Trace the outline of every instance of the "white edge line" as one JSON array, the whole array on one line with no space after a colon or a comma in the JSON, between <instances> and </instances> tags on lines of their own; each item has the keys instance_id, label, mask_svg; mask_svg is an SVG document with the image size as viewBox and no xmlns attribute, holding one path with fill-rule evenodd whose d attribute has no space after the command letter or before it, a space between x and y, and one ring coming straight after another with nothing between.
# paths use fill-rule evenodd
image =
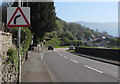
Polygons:
<instances>
[{"instance_id":1,"label":"white edge line","mask_svg":"<svg viewBox=\"0 0 120 84\"><path fill-rule=\"evenodd\" d=\"M98 70L87 65L83 65L86 67L95 71L96 71L100 73L104 73L102 71Z\"/></svg>"},{"instance_id":2,"label":"white edge line","mask_svg":"<svg viewBox=\"0 0 120 84\"><path fill-rule=\"evenodd\" d=\"M42 56L41 55L41 59L42 61L45 51L44 49Z\"/></svg>"}]
</instances>

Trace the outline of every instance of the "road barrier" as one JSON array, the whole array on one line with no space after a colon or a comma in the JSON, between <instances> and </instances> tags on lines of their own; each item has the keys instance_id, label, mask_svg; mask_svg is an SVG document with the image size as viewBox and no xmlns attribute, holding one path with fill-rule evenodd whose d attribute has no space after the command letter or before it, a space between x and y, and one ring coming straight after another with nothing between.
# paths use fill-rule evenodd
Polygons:
<instances>
[{"instance_id":1,"label":"road barrier","mask_svg":"<svg viewBox=\"0 0 120 84\"><path fill-rule=\"evenodd\" d=\"M76 54L77 53L88 55L95 57L103 58L106 59L110 60L119 61L120 59L120 50L115 49L111 49L97 48L86 48L80 47L76 47L75 50Z\"/></svg>"}]
</instances>

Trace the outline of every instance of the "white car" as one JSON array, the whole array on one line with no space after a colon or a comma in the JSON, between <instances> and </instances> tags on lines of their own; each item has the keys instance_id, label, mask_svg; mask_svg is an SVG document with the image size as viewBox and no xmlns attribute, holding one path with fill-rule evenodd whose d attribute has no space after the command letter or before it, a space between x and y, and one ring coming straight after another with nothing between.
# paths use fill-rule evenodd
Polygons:
<instances>
[{"instance_id":1,"label":"white car","mask_svg":"<svg viewBox=\"0 0 120 84\"><path fill-rule=\"evenodd\" d=\"M70 50L75 50L75 47L74 46L70 46L69 49Z\"/></svg>"}]
</instances>

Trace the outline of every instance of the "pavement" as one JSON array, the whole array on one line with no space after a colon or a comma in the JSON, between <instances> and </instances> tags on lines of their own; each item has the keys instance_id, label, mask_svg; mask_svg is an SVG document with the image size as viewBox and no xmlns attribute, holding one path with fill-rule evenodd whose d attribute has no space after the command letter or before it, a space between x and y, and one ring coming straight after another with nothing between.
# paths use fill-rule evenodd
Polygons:
<instances>
[{"instance_id":1,"label":"pavement","mask_svg":"<svg viewBox=\"0 0 120 84\"><path fill-rule=\"evenodd\" d=\"M43 53L39 52L30 51L29 54L29 59L23 64L22 69L22 82L52 82L52 80L47 70L44 65L43 61L41 59L42 54Z\"/></svg>"}]
</instances>

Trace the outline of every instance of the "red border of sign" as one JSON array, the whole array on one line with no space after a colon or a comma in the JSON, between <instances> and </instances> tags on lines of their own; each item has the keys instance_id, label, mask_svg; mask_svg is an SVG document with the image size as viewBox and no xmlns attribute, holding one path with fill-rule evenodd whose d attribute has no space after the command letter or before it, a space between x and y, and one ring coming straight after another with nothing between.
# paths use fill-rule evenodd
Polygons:
<instances>
[{"instance_id":1,"label":"red border of sign","mask_svg":"<svg viewBox=\"0 0 120 84\"><path fill-rule=\"evenodd\" d=\"M30 25L28 21L20 7L17 7L17 8L14 13L7 25L9 27L29 27ZM19 10L22 15L24 19L27 24L28 25L10 25L10 24L12 21L14 17Z\"/></svg>"}]
</instances>

